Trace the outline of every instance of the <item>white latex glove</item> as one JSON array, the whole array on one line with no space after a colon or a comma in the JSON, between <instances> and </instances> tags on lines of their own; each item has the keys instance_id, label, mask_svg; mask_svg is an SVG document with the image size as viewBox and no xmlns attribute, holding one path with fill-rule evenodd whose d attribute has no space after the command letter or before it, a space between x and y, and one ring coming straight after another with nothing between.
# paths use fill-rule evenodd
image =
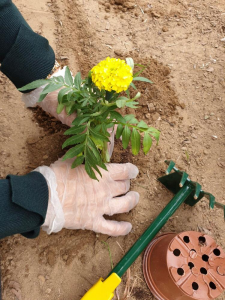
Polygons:
<instances>
[{"instance_id":1,"label":"white latex glove","mask_svg":"<svg viewBox=\"0 0 225 300\"><path fill-rule=\"evenodd\" d=\"M60 89L56 91L49 93L43 101L39 103L38 101L39 97L45 86L45 85L36 89L29 93L23 94L22 97L22 101L25 103L26 107L34 107L38 105L45 111L53 116L64 124L70 126L71 126L72 121L75 119L76 115L74 112L72 115L68 116L64 108L60 114L57 114L58 98L58 94L60 90ZM61 76L65 77L65 69L66 67L62 68L64 69L59 70L52 75L51 77L56 77Z\"/></svg>"},{"instance_id":2,"label":"white latex glove","mask_svg":"<svg viewBox=\"0 0 225 300\"><path fill-rule=\"evenodd\" d=\"M102 216L128 212L135 207L139 200L139 194L134 191L128 192L130 188L130 180L136 177L138 173L138 168L131 163L123 164L107 164L108 172L101 169L102 177L99 181L93 180L87 174L83 165L71 170L71 160L64 161L59 160L49 167L40 167L35 170L41 172L45 177L48 183L50 196L46 219L42 228L49 233L59 231L63 228L74 229L86 229L114 236L126 235L131 231L132 225L128 222L120 222L107 220Z\"/></svg>"}]
</instances>

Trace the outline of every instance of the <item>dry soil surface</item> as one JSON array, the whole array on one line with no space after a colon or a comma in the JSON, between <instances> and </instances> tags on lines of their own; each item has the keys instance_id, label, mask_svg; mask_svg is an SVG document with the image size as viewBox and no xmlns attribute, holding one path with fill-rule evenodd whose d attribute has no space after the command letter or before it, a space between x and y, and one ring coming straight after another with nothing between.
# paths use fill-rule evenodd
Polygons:
<instances>
[{"instance_id":1,"label":"dry soil surface","mask_svg":"<svg viewBox=\"0 0 225 300\"><path fill-rule=\"evenodd\" d=\"M150 63L145 73L154 83L153 85L139 84L142 93L141 108L133 113L161 131L161 137L159 145L154 144L148 156L133 157L129 151L124 152L118 142L113 160L117 162L133 162L140 168L140 175L132 184L132 189L138 191L141 196L139 204L132 212L115 217L119 220L126 220L132 222L133 230L128 236L115 238L87 231L74 231L64 230L59 233L48 236L43 231L36 240L29 240L17 235L2 240L0 244L2 259L1 263L2 275L3 300L57 300L78 300L95 282L99 277L106 277L111 269L109 253L103 241L107 242L110 248L113 262L115 265L124 254L173 196L155 180L165 172L164 159L173 159L179 168L186 171L192 179L202 184L204 190L212 193L220 203L225 203L225 157L224 144L225 78L224 74L225 64L225 43L223 39L225 35L225 2L221 0L199 0L191 1L167 0L137 1L115 0L110 1L84 0L15 0L16 4L34 30L48 38L55 51L57 58L62 65L69 65L73 72L81 71L83 75L95 64L108 56L123 58L130 55L139 63ZM26 109L20 99L20 94L5 76L0 74L0 101L0 158L1 162L0 177L4 179L7 174L25 174L40 165L48 165L63 155L61 148L65 127L38 109ZM195 230L211 235L225 249L225 228L222 209L209 210L206 198L194 207L182 206L168 222L161 232L176 232ZM145 300L153 298L144 281L142 270L142 255L130 269L130 285L133 289L128 299L123 297L127 279L124 275L123 282L118 289L116 299ZM217 299L225 299L223 295Z\"/></svg>"}]
</instances>

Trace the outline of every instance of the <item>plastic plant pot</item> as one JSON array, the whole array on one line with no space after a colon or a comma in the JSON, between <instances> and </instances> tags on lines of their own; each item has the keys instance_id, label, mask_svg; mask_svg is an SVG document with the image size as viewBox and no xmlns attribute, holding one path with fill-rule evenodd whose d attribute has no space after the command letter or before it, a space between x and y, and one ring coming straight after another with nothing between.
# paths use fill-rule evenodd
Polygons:
<instances>
[{"instance_id":1,"label":"plastic plant pot","mask_svg":"<svg viewBox=\"0 0 225 300\"><path fill-rule=\"evenodd\" d=\"M189 300L194 299L205 300L217 298L225 289L225 253L220 246L218 246L212 237L198 232L189 231L178 234L170 233L161 235L155 238L149 245L145 252L143 265L144 277L149 288L156 299L163 300Z\"/></svg>"}]
</instances>

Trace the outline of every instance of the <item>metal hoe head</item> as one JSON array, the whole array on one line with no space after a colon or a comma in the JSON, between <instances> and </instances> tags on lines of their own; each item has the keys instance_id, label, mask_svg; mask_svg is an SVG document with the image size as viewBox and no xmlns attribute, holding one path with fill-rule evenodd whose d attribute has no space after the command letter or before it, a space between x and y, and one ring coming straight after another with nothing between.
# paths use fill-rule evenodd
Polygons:
<instances>
[{"instance_id":1,"label":"metal hoe head","mask_svg":"<svg viewBox=\"0 0 225 300\"><path fill-rule=\"evenodd\" d=\"M220 206L218 207L223 207L224 211L224 217L225 215L225 206L215 201L215 197L210 193L204 191L199 183L190 180L189 175L185 172L181 171L175 167L175 163L172 161L166 161L168 160L164 161L168 164L168 167L166 171L166 175L157 179L169 190L175 194L179 192L179 191L184 185L188 185L193 191L193 192L185 201L185 203L191 206L193 206L199 202L203 197L205 197L209 199L209 207L213 209L215 205Z\"/></svg>"}]
</instances>

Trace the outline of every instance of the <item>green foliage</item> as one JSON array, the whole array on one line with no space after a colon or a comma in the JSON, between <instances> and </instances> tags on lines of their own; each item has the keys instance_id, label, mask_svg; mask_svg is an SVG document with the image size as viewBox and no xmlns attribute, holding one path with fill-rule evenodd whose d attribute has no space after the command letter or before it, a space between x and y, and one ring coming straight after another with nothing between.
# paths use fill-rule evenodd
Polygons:
<instances>
[{"instance_id":1,"label":"green foliage","mask_svg":"<svg viewBox=\"0 0 225 300\"><path fill-rule=\"evenodd\" d=\"M124 150L131 144L132 154L139 155L142 143L144 155L148 153L152 145L152 137L158 142L160 133L157 129L150 127L143 121L138 121L133 114L122 116L118 110L125 107L134 108L138 108L139 102L136 100L142 95L138 92L134 98L130 98L129 88L126 92L126 96L121 95L113 91L109 92L104 90L99 90L92 81L90 71L86 78L82 81L81 73L77 73L74 80L68 67L66 67L65 78L61 76L33 82L20 89L20 91L30 90L45 85L39 99L41 102L51 92L59 89L57 113L61 113L63 109L66 109L67 114L70 115L76 112L76 117L72 123L72 127L63 134L71 136L62 145L63 148L70 147L64 157L63 160L74 158L72 169L84 163L88 175L93 179L97 179L97 174L101 175L100 168L107 170L106 163L109 162L109 154L107 148L110 136L108 129L114 129L117 124L116 139L122 138L122 143ZM148 83L152 83L149 79L138 76L146 67L142 65L135 65L132 58L127 58L127 64L133 68L137 66L142 69L134 74L133 81L141 81ZM136 88L133 82L129 86L136 90Z\"/></svg>"}]
</instances>

